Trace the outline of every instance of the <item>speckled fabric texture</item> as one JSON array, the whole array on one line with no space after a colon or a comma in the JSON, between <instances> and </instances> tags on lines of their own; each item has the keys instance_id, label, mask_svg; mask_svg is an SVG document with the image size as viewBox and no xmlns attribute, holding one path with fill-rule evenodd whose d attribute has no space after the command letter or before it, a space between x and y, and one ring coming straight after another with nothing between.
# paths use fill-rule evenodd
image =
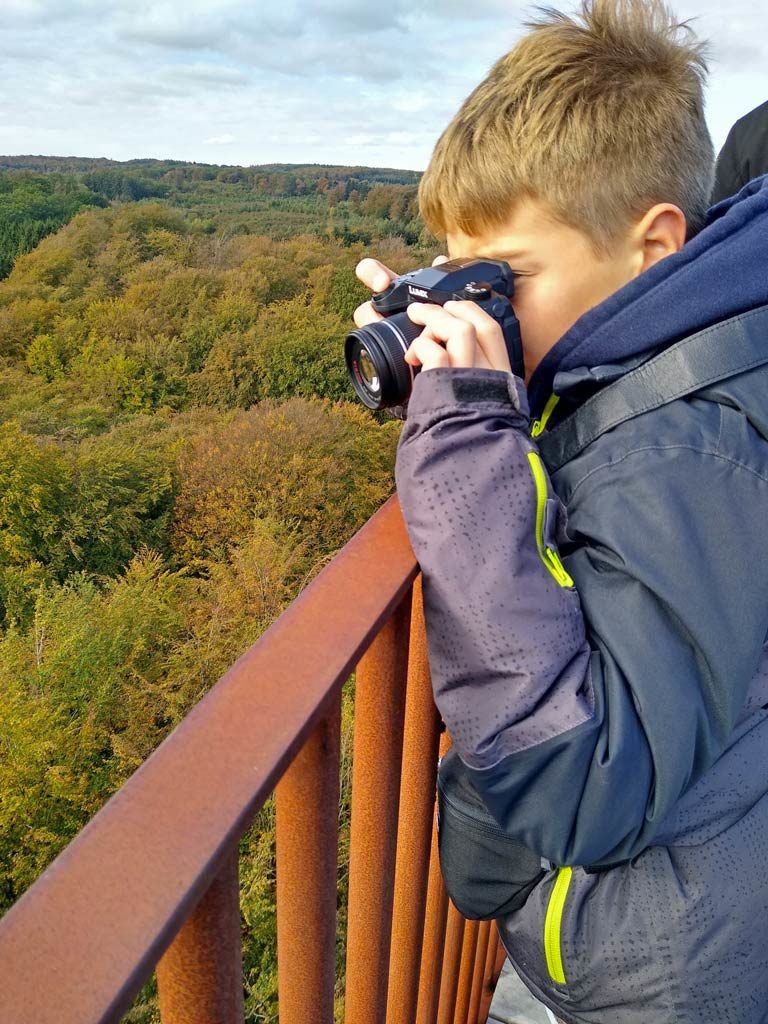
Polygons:
<instances>
[{"instance_id":1,"label":"speckled fabric texture","mask_svg":"<svg viewBox=\"0 0 768 1024\"><path fill-rule=\"evenodd\" d=\"M528 419L524 391L514 377L490 371L457 372L436 370L418 376L397 460L398 488L410 535L424 572L424 599L429 625L430 653L440 708L464 763L479 769L493 766L510 753L530 747L585 721L592 713L591 695L584 681L589 655L578 596L573 588L560 587L543 564L536 545L537 494L526 455L535 448L528 438Z\"/></svg>"}]
</instances>

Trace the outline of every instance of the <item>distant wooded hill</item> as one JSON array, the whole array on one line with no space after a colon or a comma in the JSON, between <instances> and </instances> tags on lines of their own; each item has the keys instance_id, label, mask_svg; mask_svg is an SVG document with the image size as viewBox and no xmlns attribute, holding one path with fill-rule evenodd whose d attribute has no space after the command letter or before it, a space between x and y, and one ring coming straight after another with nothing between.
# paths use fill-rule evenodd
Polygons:
<instances>
[{"instance_id":1,"label":"distant wooded hill","mask_svg":"<svg viewBox=\"0 0 768 1024\"><path fill-rule=\"evenodd\" d=\"M117 161L105 158L67 157L28 155L6 156L0 155L0 169L17 170L31 170L40 173L60 172L65 173L80 173L106 169L141 173L151 177L161 177L170 171L190 169L193 178L202 171L204 176L216 177L220 172L288 173L321 177L325 176L343 179L350 177L372 183L417 184L422 172L401 169L313 164L283 164L279 163L247 166L207 164L174 160L136 159L128 161Z\"/></svg>"},{"instance_id":2,"label":"distant wooded hill","mask_svg":"<svg viewBox=\"0 0 768 1024\"><path fill-rule=\"evenodd\" d=\"M358 241L368 244L376 238L398 236L411 245L422 240L423 228L418 216L416 197L419 172L382 168L271 164L248 167L213 165L167 160L135 160L121 162L98 158L38 156L0 156L0 278L6 277L18 256L30 251L43 237L61 228L83 207L156 198L195 217L199 226L208 231L224 230L284 239L306 232L336 238L348 245Z\"/></svg>"}]
</instances>

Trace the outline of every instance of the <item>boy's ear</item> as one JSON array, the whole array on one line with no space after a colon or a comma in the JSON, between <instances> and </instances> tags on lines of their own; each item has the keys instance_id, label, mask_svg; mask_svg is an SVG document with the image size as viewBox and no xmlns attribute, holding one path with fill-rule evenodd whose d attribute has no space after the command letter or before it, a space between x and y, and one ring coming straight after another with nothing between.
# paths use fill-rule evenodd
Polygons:
<instances>
[{"instance_id":1,"label":"boy's ear","mask_svg":"<svg viewBox=\"0 0 768 1024\"><path fill-rule=\"evenodd\" d=\"M638 264L638 272L643 272L665 257L679 251L686 242L687 227L685 215L679 207L669 203L661 203L651 208L636 225L633 231L636 257Z\"/></svg>"}]
</instances>

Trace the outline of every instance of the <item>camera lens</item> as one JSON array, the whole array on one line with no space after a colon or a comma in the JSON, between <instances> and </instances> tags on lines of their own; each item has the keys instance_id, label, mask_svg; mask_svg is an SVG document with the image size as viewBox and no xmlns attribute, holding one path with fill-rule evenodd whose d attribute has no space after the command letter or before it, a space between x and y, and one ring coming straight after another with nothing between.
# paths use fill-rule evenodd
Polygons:
<instances>
[{"instance_id":1,"label":"camera lens","mask_svg":"<svg viewBox=\"0 0 768 1024\"><path fill-rule=\"evenodd\" d=\"M424 328L413 323L404 312L352 331L346 339L345 352L348 371L356 394L365 405L374 410L403 404L407 401L411 391L415 369L405 362L404 356L410 344Z\"/></svg>"},{"instance_id":2,"label":"camera lens","mask_svg":"<svg viewBox=\"0 0 768 1024\"><path fill-rule=\"evenodd\" d=\"M362 379L368 392L375 395L380 394L380 378L370 353L362 346L359 353L359 367Z\"/></svg>"}]
</instances>

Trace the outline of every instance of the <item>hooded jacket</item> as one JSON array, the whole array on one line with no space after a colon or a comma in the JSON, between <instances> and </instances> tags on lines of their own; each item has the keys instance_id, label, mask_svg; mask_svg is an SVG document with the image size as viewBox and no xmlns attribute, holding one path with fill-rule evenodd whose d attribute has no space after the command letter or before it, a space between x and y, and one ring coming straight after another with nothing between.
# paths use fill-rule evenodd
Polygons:
<instances>
[{"instance_id":1,"label":"hooded jacket","mask_svg":"<svg viewBox=\"0 0 768 1024\"><path fill-rule=\"evenodd\" d=\"M503 829L553 865L519 910L498 922L509 957L532 991L569 1024L757 1024L768 1021L768 797L768 367L758 368L710 385L606 432L549 478L531 433L530 405L539 434L545 418L562 423L586 398L679 339L768 302L768 179L761 179L710 211L709 225L678 253L660 262L580 319L541 362L529 385L498 371L448 368L417 376L396 463L398 491L409 534L422 569L430 662L436 701L474 786Z\"/></svg>"}]
</instances>

